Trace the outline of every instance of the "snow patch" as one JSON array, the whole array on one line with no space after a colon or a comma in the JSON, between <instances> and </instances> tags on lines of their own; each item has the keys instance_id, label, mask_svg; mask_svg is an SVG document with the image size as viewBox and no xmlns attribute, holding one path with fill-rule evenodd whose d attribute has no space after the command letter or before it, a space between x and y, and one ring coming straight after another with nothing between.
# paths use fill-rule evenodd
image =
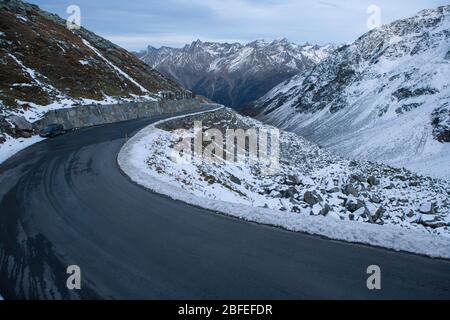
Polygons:
<instances>
[{"instance_id":1,"label":"snow patch","mask_svg":"<svg viewBox=\"0 0 450 320\"><path fill-rule=\"evenodd\" d=\"M38 136L34 136L30 138L21 138L15 139L7 135L6 136L6 141L2 144L0 144L0 164L2 163L20 151L34 144L44 140L44 139Z\"/></svg>"},{"instance_id":2,"label":"snow patch","mask_svg":"<svg viewBox=\"0 0 450 320\"><path fill-rule=\"evenodd\" d=\"M86 40L82 38L82 42L89 48L99 57L103 60L116 71L125 78L131 82L135 85L144 93L149 93L149 91L141 85L135 80L130 76L122 70L116 66L106 58L94 47Z\"/></svg>"}]
</instances>

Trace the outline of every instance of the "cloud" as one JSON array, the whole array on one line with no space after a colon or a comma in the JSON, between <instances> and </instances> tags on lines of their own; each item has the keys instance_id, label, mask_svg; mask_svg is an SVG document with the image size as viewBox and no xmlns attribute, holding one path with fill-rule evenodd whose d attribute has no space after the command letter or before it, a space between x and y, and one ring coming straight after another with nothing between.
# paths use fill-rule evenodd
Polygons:
<instances>
[{"instance_id":1,"label":"cloud","mask_svg":"<svg viewBox=\"0 0 450 320\"><path fill-rule=\"evenodd\" d=\"M106 37L124 47L133 50L144 49L148 44L156 46L166 45L179 47L198 38L207 41L247 42L257 39L272 39L284 37L298 43L308 42L318 44L331 43L349 43L368 31L366 24L368 16L366 10L369 5L376 4L381 8L382 22L387 23L397 19L411 16L422 9L435 7L448 3L448 0L333 0L170 0L135 0L126 2L121 0L76 0L82 11L82 22L85 27ZM67 5L73 4L73 0L29 0L65 18Z\"/></svg>"}]
</instances>

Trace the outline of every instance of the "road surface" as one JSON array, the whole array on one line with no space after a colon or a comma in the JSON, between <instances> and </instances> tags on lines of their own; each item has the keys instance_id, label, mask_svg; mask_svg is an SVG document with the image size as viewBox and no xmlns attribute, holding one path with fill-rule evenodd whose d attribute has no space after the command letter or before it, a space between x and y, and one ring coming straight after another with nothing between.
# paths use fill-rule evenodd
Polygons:
<instances>
[{"instance_id":1,"label":"road surface","mask_svg":"<svg viewBox=\"0 0 450 320\"><path fill-rule=\"evenodd\" d=\"M450 262L325 239L245 222L182 203L148 191L130 181L117 167L117 155L126 138L161 117L83 129L34 145L11 158L0 166L0 293L6 299L101 299L105 298L132 299L267 299L414 298L450 298ZM381 267L381 291L368 291L366 270L371 264ZM81 269L81 290L68 290L66 283L69 276L66 272L69 265L78 265Z\"/></svg>"}]
</instances>

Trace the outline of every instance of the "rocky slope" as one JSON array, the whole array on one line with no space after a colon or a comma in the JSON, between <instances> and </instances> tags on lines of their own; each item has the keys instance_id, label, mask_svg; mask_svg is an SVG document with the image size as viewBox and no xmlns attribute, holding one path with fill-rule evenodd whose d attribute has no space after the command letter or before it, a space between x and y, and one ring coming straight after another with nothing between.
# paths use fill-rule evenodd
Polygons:
<instances>
[{"instance_id":1,"label":"rocky slope","mask_svg":"<svg viewBox=\"0 0 450 320\"><path fill-rule=\"evenodd\" d=\"M307 76L297 76L282 84L248 107L246 112L266 122L300 134L330 149L354 158L385 162L398 166L404 166L422 173L442 177L450 178L450 89L450 6L444 6L433 10L425 10L410 18L394 22L367 33L351 44L340 48L319 64Z\"/></svg>"},{"instance_id":2,"label":"rocky slope","mask_svg":"<svg viewBox=\"0 0 450 320\"><path fill-rule=\"evenodd\" d=\"M19 130L21 126L11 115L21 115L31 121L36 120L44 112L54 108L94 103L111 103L120 101L151 100L158 99L160 91L171 91L178 92L185 91L178 84L166 78L125 50L85 29L70 31L63 19L39 9L39 7L16 0L0 0L0 127L4 133L0 133L0 143L6 139L5 132L10 136L30 136L30 132Z\"/></svg>"},{"instance_id":3,"label":"rocky slope","mask_svg":"<svg viewBox=\"0 0 450 320\"><path fill-rule=\"evenodd\" d=\"M244 45L237 43L230 44L226 43L217 43L196 41L180 49L164 47L159 49L149 46L146 50L136 54L145 62L167 76L177 81L197 93L205 96L217 102L233 107L240 107L261 97L276 85L296 74L306 72L337 48L333 45L321 46L303 45L296 45L284 39L269 42L259 40Z\"/></svg>"},{"instance_id":4,"label":"rocky slope","mask_svg":"<svg viewBox=\"0 0 450 320\"><path fill-rule=\"evenodd\" d=\"M226 136L230 129L255 130L261 136L264 131L271 132L274 128L247 117L240 116L230 109L222 109L218 111L164 121L150 126L139 133L124 147L119 156L119 163L124 171L136 182L173 198L252 221L284 227L291 230L323 235L331 238L382 246L415 252L436 255L435 251L443 250L445 257L450 255L450 182L442 180L422 177L407 170L369 162L348 160L320 147L293 133L279 131L279 157L275 156L269 164L264 157L232 157L235 161L225 161L229 140ZM180 147L180 141L191 141L204 141L189 154L189 143ZM240 154L250 154L250 142L235 145L236 150L248 151ZM434 247L435 240L445 241ZM272 166L277 158L280 166ZM270 148L274 147L272 134ZM274 170L267 171L268 165Z\"/></svg>"}]
</instances>

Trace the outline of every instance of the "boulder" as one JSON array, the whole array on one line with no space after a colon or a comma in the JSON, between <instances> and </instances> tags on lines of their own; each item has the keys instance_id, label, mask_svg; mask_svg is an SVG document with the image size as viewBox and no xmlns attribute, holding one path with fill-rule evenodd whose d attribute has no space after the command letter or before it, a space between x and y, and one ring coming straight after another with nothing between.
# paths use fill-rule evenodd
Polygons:
<instances>
[{"instance_id":1,"label":"boulder","mask_svg":"<svg viewBox=\"0 0 450 320\"><path fill-rule=\"evenodd\" d=\"M377 204L381 203L382 201L377 195L373 195L370 197L370 201Z\"/></svg>"},{"instance_id":2,"label":"boulder","mask_svg":"<svg viewBox=\"0 0 450 320\"><path fill-rule=\"evenodd\" d=\"M325 205L320 212L320 215L327 216L331 209L331 207L327 204L325 204Z\"/></svg>"},{"instance_id":3,"label":"boulder","mask_svg":"<svg viewBox=\"0 0 450 320\"><path fill-rule=\"evenodd\" d=\"M419 209L420 213L425 214L434 214L435 212L434 205L431 203L423 203L420 207Z\"/></svg>"},{"instance_id":4,"label":"boulder","mask_svg":"<svg viewBox=\"0 0 450 320\"><path fill-rule=\"evenodd\" d=\"M359 192L352 186L354 185L349 184L345 186L343 190L343 193L347 195L348 197L348 195L352 195L356 197L357 197L359 196Z\"/></svg>"},{"instance_id":5,"label":"boulder","mask_svg":"<svg viewBox=\"0 0 450 320\"><path fill-rule=\"evenodd\" d=\"M367 180L368 183L372 186L377 186L381 183L380 182L376 177L372 176L370 176Z\"/></svg>"},{"instance_id":6,"label":"boulder","mask_svg":"<svg viewBox=\"0 0 450 320\"><path fill-rule=\"evenodd\" d=\"M282 195L279 191L273 190L270 194L271 197L274 198L282 198Z\"/></svg>"},{"instance_id":7,"label":"boulder","mask_svg":"<svg viewBox=\"0 0 450 320\"><path fill-rule=\"evenodd\" d=\"M312 178L308 177L301 177L299 178L301 182L301 184L303 184L305 186L314 186L316 184Z\"/></svg>"},{"instance_id":8,"label":"boulder","mask_svg":"<svg viewBox=\"0 0 450 320\"><path fill-rule=\"evenodd\" d=\"M360 216L364 218L369 217L370 217L368 210L364 207L362 207L360 208L354 212L353 213L354 216L357 217L355 216Z\"/></svg>"},{"instance_id":9,"label":"boulder","mask_svg":"<svg viewBox=\"0 0 450 320\"><path fill-rule=\"evenodd\" d=\"M233 175L230 176L230 181L234 183L235 184L240 185L242 184L241 180Z\"/></svg>"},{"instance_id":10,"label":"boulder","mask_svg":"<svg viewBox=\"0 0 450 320\"><path fill-rule=\"evenodd\" d=\"M383 208L382 207L378 208L378 209L373 216L373 220L376 221L382 218L383 218L384 214L387 211Z\"/></svg>"},{"instance_id":11,"label":"boulder","mask_svg":"<svg viewBox=\"0 0 450 320\"><path fill-rule=\"evenodd\" d=\"M350 199L346 202L345 207L345 208L349 211L353 213L354 212L358 210L363 207L365 208L365 203L359 200Z\"/></svg>"},{"instance_id":12,"label":"boulder","mask_svg":"<svg viewBox=\"0 0 450 320\"><path fill-rule=\"evenodd\" d=\"M319 216L321 214L322 208L319 204L315 204L317 205L312 206L311 210L310 215L315 216Z\"/></svg>"},{"instance_id":13,"label":"boulder","mask_svg":"<svg viewBox=\"0 0 450 320\"><path fill-rule=\"evenodd\" d=\"M333 187L335 188L332 188L328 190L325 191L328 193L336 193L340 192L340 189L337 187Z\"/></svg>"},{"instance_id":14,"label":"boulder","mask_svg":"<svg viewBox=\"0 0 450 320\"><path fill-rule=\"evenodd\" d=\"M282 197L288 199L288 198L293 199L295 199L298 192L295 187L290 187L289 189L282 191Z\"/></svg>"},{"instance_id":15,"label":"boulder","mask_svg":"<svg viewBox=\"0 0 450 320\"><path fill-rule=\"evenodd\" d=\"M434 229L448 226L450 224L447 222L443 221L437 216L433 214L421 214L420 219L416 222L426 227L429 227Z\"/></svg>"},{"instance_id":16,"label":"boulder","mask_svg":"<svg viewBox=\"0 0 450 320\"><path fill-rule=\"evenodd\" d=\"M390 190L396 188L396 185L392 183L390 183L390 185L384 187L384 189Z\"/></svg>"},{"instance_id":17,"label":"boulder","mask_svg":"<svg viewBox=\"0 0 450 320\"><path fill-rule=\"evenodd\" d=\"M9 118L9 119L13 125L14 123L15 129L22 131L29 132L33 131L33 127L31 123L27 121L24 117L14 115Z\"/></svg>"},{"instance_id":18,"label":"boulder","mask_svg":"<svg viewBox=\"0 0 450 320\"><path fill-rule=\"evenodd\" d=\"M303 200L312 207L324 200L319 196L321 195L318 195L314 192L308 191L304 193L304 198Z\"/></svg>"},{"instance_id":19,"label":"boulder","mask_svg":"<svg viewBox=\"0 0 450 320\"><path fill-rule=\"evenodd\" d=\"M351 178L350 181L353 182L358 182L363 183L367 182L367 179L360 175L357 175L353 174L352 176L351 174Z\"/></svg>"},{"instance_id":20,"label":"boulder","mask_svg":"<svg viewBox=\"0 0 450 320\"><path fill-rule=\"evenodd\" d=\"M298 193L297 189L294 187L290 187L287 191L290 199L295 199Z\"/></svg>"},{"instance_id":21,"label":"boulder","mask_svg":"<svg viewBox=\"0 0 450 320\"><path fill-rule=\"evenodd\" d=\"M287 179L286 180L286 184L291 185L300 185L301 183L301 179L297 176L293 175L289 175Z\"/></svg>"}]
</instances>

